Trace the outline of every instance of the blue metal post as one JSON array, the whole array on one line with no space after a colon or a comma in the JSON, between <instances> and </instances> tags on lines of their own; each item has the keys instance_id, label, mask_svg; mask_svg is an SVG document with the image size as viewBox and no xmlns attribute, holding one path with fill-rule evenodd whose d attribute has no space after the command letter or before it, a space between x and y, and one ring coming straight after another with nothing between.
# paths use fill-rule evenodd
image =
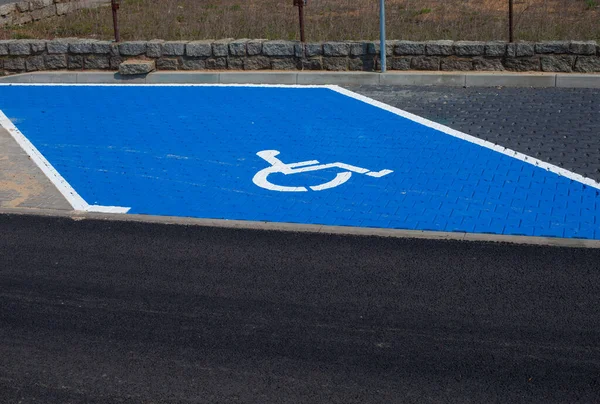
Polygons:
<instances>
[{"instance_id":1,"label":"blue metal post","mask_svg":"<svg viewBox=\"0 0 600 404\"><path fill-rule=\"evenodd\" d=\"M386 24L385 19L385 0L380 0L380 52L381 72L384 73L386 72L386 37L385 28Z\"/></svg>"}]
</instances>

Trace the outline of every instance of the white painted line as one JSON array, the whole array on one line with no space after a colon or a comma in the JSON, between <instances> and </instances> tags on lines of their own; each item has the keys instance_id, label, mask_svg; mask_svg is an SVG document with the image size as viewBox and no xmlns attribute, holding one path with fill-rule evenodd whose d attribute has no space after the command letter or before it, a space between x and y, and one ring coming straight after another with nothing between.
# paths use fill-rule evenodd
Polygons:
<instances>
[{"instance_id":1,"label":"white painted line","mask_svg":"<svg viewBox=\"0 0 600 404\"><path fill-rule=\"evenodd\" d=\"M12 137L32 160L55 186L75 210L82 211L104 213L127 213L131 208L105 206L89 205L61 175L32 143L27 139L0 109L0 126L7 130Z\"/></svg>"},{"instance_id":2,"label":"white painted line","mask_svg":"<svg viewBox=\"0 0 600 404\"><path fill-rule=\"evenodd\" d=\"M89 205L88 206L85 210L85 211L95 213L116 213L123 214L127 213L130 209L130 208L114 206Z\"/></svg>"},{"instance_id":3,"label":"white painted line","mask_svg":"<svg viewBox=\"0 0 600 404\"><path fill-rule=\"evenodd\" d=\"M594 188L600 190L600 184L594 180L573 172L567 170L513 150L475 137L418 116L405 111L348 90L335 85L325 86L336 92L377 107L392 113L423 125L442 132L449 135L497 152L543 169L553 173Z\"/></svg>"}]
</instances>

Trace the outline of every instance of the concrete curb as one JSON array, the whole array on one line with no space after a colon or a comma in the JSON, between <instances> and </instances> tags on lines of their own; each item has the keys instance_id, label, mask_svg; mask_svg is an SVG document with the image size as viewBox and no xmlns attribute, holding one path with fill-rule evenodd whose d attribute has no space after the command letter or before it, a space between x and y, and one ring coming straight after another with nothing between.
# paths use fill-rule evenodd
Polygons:
<instances>
[{"instance_id":1,"label":"concrete curb","mask_svg":"<svg viewBox=\"0 0 600 404\"><path fill-rule=\"evenodd\" d=\"M22 215L70 218L74 220L97 220L162 224L237 229L327 234L345 236L370 236L379 237L461 241L495 243L505 243L523 245L530 245L571 248L585 248L600 249L600 240L554 238L546 237L514 236L473 233L421 231L375 228L315 225L303 224L212 219L204 219L180 217L127 214L116 214L94 213L75 211L65 211L45 209L0 208L0 215Z\"/></svg>"},{"instance_id":2,"label":"concrete curb","mask_svg":"<svg viewBox=\"0 0 600 404\"><path fill-rule=\"evenodd\" d=\"M0 83L41 83L90 84L268 84L291 85L408 85L431 86L482 87L517 87L600 88L600 74L531 73L479 72L456 73L428 72L375 73L369 72L293 72L272 71L250 72L243 71L237 72L200 71L188 72L156 72L141 76L122 76L118 73L110 72L62 72L39 72L0 77Z\"/></svg>"}]
</instances>

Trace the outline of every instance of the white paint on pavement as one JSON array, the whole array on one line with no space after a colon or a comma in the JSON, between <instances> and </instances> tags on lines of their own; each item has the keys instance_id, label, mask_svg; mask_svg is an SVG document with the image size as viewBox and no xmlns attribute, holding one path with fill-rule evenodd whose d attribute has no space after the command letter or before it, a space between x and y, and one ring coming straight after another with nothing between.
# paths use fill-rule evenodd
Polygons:
<instances>
[{"instance_id":1,"label":"white paint on pavement","mask_svg":"<svg viewBox=\"0 0 600 404\"><path fill-rule=\"evenodd\" d=\"M276 150L262 150L256 154L272 166L261 170L254 176L253 181L259 187L273 191L286 192L307 192L308 188L304 187L293 187L277 185L268 181L268 175L276 173L280 173L288 175L323 170L334 168L339 168L346 171L337 174L333 180L316 186L308 187L314 191L321 191L333 188L342 185L350 179L353 173L368 175L372 177L379 178L394 172L391 170L384 170L377 172L371 172L367 169L339 162L327 164L319 164L319 161L313 160L287 164L275 157L281 153Z\"/></svg>"}]
</instances>

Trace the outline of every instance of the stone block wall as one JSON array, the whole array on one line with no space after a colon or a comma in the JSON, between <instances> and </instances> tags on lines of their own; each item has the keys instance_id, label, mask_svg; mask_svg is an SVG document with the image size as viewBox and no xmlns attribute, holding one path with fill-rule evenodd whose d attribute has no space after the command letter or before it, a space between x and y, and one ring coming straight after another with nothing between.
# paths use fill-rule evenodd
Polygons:
<instances>
[{"instance_id":1,"label":"stone block wall","mask_svg":"<svg viewBox=\"0 0 600 404\"><path fill-rule=\"evenodd\" d=\"M22 0L0 6L0 26L9 25L19 25L58 15L62 15L84 8L90 8L99 6L110 3L110 0Z\"/></svg>"},{"instance_id":2,"label":"stone block wall","mask_svg":"<svg viewBox=\"0 0 600 404\"><path fill-rule=\"evenodd\" d=\"M147 59L156 61L157 70L314 70L337 71L377 71L379 67L379 42L344 42L302 43L294 41L277 41L242 39L238 40L168 41L156 40L115 43L108 41L75 39L52 40L16 40L0 41L0 75L47 70L118 70L119 64L128 59ZM557 41L534 43L526 42L512 43L500 42L442 41L417 42L407 41L389 41L386 48L388 70L460 71L577 72L585 73L600 72L600 48L595 41Z\"/></svg>"}]
</instances>

